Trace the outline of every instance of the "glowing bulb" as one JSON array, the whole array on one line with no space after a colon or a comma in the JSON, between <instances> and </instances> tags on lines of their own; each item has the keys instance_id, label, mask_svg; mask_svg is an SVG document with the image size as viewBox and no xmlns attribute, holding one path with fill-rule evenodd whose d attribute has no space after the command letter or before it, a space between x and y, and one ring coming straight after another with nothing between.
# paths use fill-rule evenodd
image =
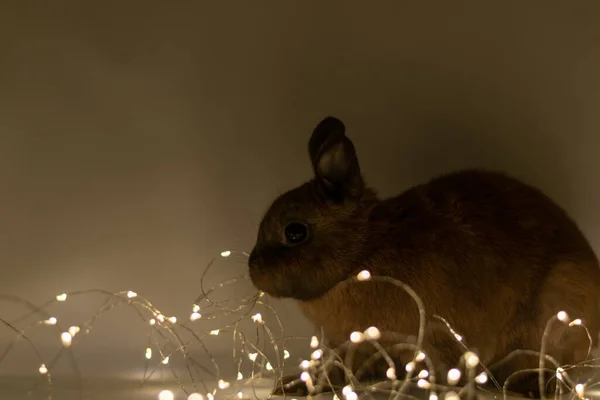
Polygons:
<instances>
[{"instance_id":1,"label":"glowing bulb","mask_svg":"<svg viewBox=\"0 0 600 400\"><path fill-rule=\"evenodd\" d=\"M231 251L227 250L222 252L221 253L221 257L225 258L230 256L231 255Z\"/></svg>"},{"instance_id":2,"label":"glowing bulb","mask_svg":"<svg viewBox=\"0 0 600 400\"><path fill-rule=\"evenodd\" d=\"M303 360L300 365L300 366L303 370L307 370L310 366L310 362L307 360Z\"/></svg>"},{"instance_id":3,"label":"glowing bulb","mask_svg":"<svg viewBox=\"0 0 600 400\"><path fill-rule=\"evenodd\" d=\"M223 389L227 389L230 385L229 382L225 381L222 379L221 378L218 382L218 387L223 390Z\"/></svg>"},{"instance_id":4,"label":"glowing bulb","mask_svg":"<svg viewBox=\"0 0 600 400\"><path fill-rule=\"evenodd\" d=\"M568 326L578 326L582 324L582 320L580 319L576 319L574 320L568 324L570 325Z\"/></svg>"},{"instance_id":5,"label":"glowing bulb","mask_svg":"<svg viewBox=\"0 0 600 400\"><path fill-rule=\"evenodd\" d=\"M128 291L127 293L127 297L131 299L132 298L133 298L137 297L137 293L132 291Z\"/></svg>"},{"instance_id":6,"label":"glowing bulb","mask_svg":"<svg viewBox=\"0 0 600 400\"><path fill-rule=\"evenodd\" d=\"M421 370L418 375L418 377L422 379L426 379L429 375L429 372L426 370Z\"/></svg>"},{"instance_id":7,"label":"glowing bulb","mask_svg":"<svg viewBox=\"0 0 600 400\"><path fill-rule=\"evenodd\" d=\"M475 379L478 384L483 385L488 381L488 377L486 373L484 372L483 372L479 374Z\"/></svg>"},{"instance_id":8,"label":"glowing bulb","mask_svg":"<svg viewBox=\"0 0 600 400\"><path fill-rule=\"evenodd\" d=\"M237 377L238 382L239 380L243 380L243 374L240 372L238 372Z\"/></svg>"},{"instance_id":9,"label":"glowing bulb","mask_svg":"<svg viewBox=\"0 0 600 400\"><path fill-rule=\"evenodd\" d=\"M348 385L343 388L342 393L345 397L346 396L351 392L353 391L351 386Z\"/></svg>"},{"instance_id":10,"label":"glowing bulb","mask_svg":"<svg viewBox=\"0 0 600 400\"><path fill-rule=\"evenodd\" d=\"M455 333L454 335L456 340L460 342L462 342L463 339L461 335ZM449 392L452 393L454 392Z\"/></svg>"},{"instance_id":11,"label":"glowing bulb","mask_svg":"<svg viewBox=\"0 0 600 400\"><path fill-rule=\"evenodd\" d=\"M565 311L561 311L557 313L557 318L562 322L567 322L568 320L568 315Z\"/></svg>"},{"instance_id":12,"label":"glowing bulb","mask_svg":"<svg viewBox=\"0 0 600 400\"><path fill-rule=\"evenodd\" d=\"M308 382L310 379L310 374L306 371L302 373L300 377L303 382Z\"/></svg>"},{"instance_id":13,"label":"glowing bulb","mask_svg":"<svg viewBox=\"0 0 600 400\"><path fill-rule=\"evenodd\" d=\"M164 390L160 392L158 397L159 399L160 400L174 400L174 395L171 391L167 390Z\"/></svg>"},{"instance_id":14,"label":"glowing bulb","mask_svg":"<svg viewBox=\"0 0 600 400\"><path fill-rule=\"evenodd\" d=\"M70 347L72 343L72 336L71 334L67 332L63 332L61 335L61 340L64 347Z\"/></svg>"},{"instance_id":15,"label":"glowing bulb","mask_svg":"<svg viewBox=\"0 0 600 400\"><path fill-rule=\"evenodd\" d=\"M427 380L423 379L419 379L417 383L418 387L421 388L425 389L429 387L430 385L430 384Z\"/></svg>"},{"instance_id":16,"label":"glowing bulb","mask_svg":"<svg viewBox=\"0 0 600 400\"><path fill-rule=\"evenodd\" d=\"M163 322L165 321L165 317L161 314L160 313L157 317L158 321L162 323Z\"/></svg>"},{"instance_id":17,"label":"glowing bulb","mask_svg":"<svg viewBox=\"0 0 600 400\"><path fill-rule=\"evenodd\" d=\"M214 335L215 336L219 335L220 330L218 329L210 331L210 335Z\"/></svg>"},{"instance_id":18,"label":"glowing bulb","mask_svg":"<svg viewBox=\"0 0 600 400\"><path fill-rule=\"evenodd\" d=\"M214 397L212 393L208 393L207 396L208 399L210 400L214 400Z\"/></svg>"},{"instance_id":19,"label":"glowing bulb","mask_svg":"<svg viewBox=\"0 0 600 400\"><path fill-rule=\"evenodd\" d=\"M556 378L561 381L563 380L563 378L562 371L559 369L557 369L556 374Z\"/></svg>"},{"instance_id":20,"label":"glowing bulb","mask_svg":"<svg viewBox=\"0 0 600 400\"><path fill-rule=\"evenodd\" d=\"M203 396L201 394L197 393L193 393L189 395L187 400L204 400Z\"/></svg>"},{"instance_id":21,"label":"glowing bulb","mask_svg":"<svg viewBox=\"0 0 600 400\"><path fill-rule=\"evenodd\" d=\"M361 332L356 331L351 333L350 338L351 342L356 343L360 343L364 341L364 336L362 332Z\"/></svg>"},{"instance_id":22,"label":"glowing bulb","mask_svg":"<svg viewBox=\"0 0 600 400\"><path fill-rule=\"evenodd\" d=\"M78 333L80 332L80 327L76 326L72 326L68 329L68 333L73 337Z\"/></svg>"},{"instance_id":23,"label":"glowing bulb","mask_svg":"<svg viewBox=\"0 0 600 400\"><path fill-rule=\"evenodd\" d=\"M256 361L258 354L256 353L249 353L248 356L251 361Z\"/></svg>"},{"instance_id":24,"label":"glowing bulb","mask_svg":"<svg viewBox=\"0 0 600 400\"><path fill-rule=\"evenodd\" d=\"M456 393L452 391L448 391L445 396L445 400L460 400L460 398L457 393Z\"/></svg>"},{"instance_id":25,"label":"glowing bulb","mask_svg":"<svg viewBox=\"0 0 600 400\"><path fill-rule=\"evenodd\" d=\"M448 371L447 379L449 384L452 385L453 385L457 384L461 377L461 371L455 368Z\"/></svg>"},{"instance_id":26,"label":"glowing bulb","mask_svg":"<svg viewBox=\"0 0 600 400\"><path fill-rule=\"evenodd\" d=\"M425 353L424 353L420 351L416 354L415 361L420 362L424 361L426 357Z\"/></svg>"},{"instance_id":27,"label":"glowing bulb","mask_svg":"<svg viewBox=\"0 0 600 400\"><path fill-rule=\"evenodd\" d=\"M44 365L46 364L41 364L41 366L39 368L39 373L43 375L47 374L48 372L48 370L46 366Z\"/></svg>"},{"instance_id":28,"label":"glowing bulb","mask_svg":"<svg viewBox=\"0 0 600 400\"><path fill-rule=\"evenodd\" d=\"M578 396L581 398L584 396L584 385L580 383L575 386L575 390Z\"/></svg>"},{"instance_id":29,"label":"glowing bulb","mask_svg":"<svg viewBox=\"0 0 600 400\"><path fill-rule=\"evenodd\" d=\"M373 326L368 328L367 328L364 333L364 337L369 340L378 340L381 336L380 330Z\"/></svg>"},{"instance_id":30,"label":"glowing bulb","mask_svg":"<svg viewBox=\"0 0 600 400\"><path fill-rule=\"evenodd\" d=\"M284 352L284 354L283 358L286 359L290 358L290 354L288 350L284 350L283 354Z\"/></svg>"},{"instance_id":31,"label":"glowing bulb","mask_svg":"<svg viewBox=\"0 0 600 400\"><path fill-rule=\"evenodd\" d=\"M471 352L468 352L464 354L464 358L465 356L467 366L472 368L476 367L479 363L479 359L477 355L476 354Z\"/></svg>"},{"instance_id":32,"label":"glowing bulb","mask_svg":"<svg viewBox=\"0 0 600 400\"><path fill-rule=\"evenodd\" d=\"M358 394L353 391L351 391L345 396L346 400L357 400L358 398Z\"/></svg>"},{"instance_id":33,"label":"glowing bulb","mask_svg":"<svg viewBox=\"0 0 600 400\"><path fill-rule=\"evenodd\" d=\"M150 325L154 325L156 324L156 320L154 319L150 319L149 322Z\"/></svg>"},{"instance_id":34,"label":"glowing bulb","mask_svg":"<svg viewBox=\"0 0 600 400\"><path fill-rule=\"evenodd\" d=\"M62 302L66 301L67 297L67 294L65 293L63 293L58 295L57 294L56 299L57 301Z\"/></svg>"},{"instance_id":35,"label":"glowing bulb","mask_svg":"<svg viewBox=\"0 0 600 400\"><path fill-rule=\"evenodd\" d=\"M146 359L151 359L152 357L152 350L151 348L147 348L146 351L145 355Z\"/></svg>"},{"instance_id":36,"label":"glowing bulb","mask_svg":"<svg viewBox=\"0 0 600 400\"><path fill-rule=\"evenodd\" d=\"M262 317L260 313L258 313L252 316L252 320L257 323L262 323L263 321Z\"/></svg>"},{"instance_id":37,"label":"glowing bulb","mask_svg":"<svg viewBox=\"0 0 600 400\"><path fill-rule=\"evenodd\" d=\"M57 321L58 320L54 317L50 317L49 319L44 321L44 324L49 325L56 325Z\"/></svg>"},{"instance_id":38,"label":"glowing bulb","mask_svg":"<svg viewBox=\"0 0 600 400\"><path fill-rule=\"evenodd\" d=\"M194 304L192 310L194 313L198 313L200 310L200 306L196 304Z\"/></svg>"},{"instance_id":39,"label":"glowing bulb","mask_svg":"<svg viewBox=\"0 0 600 400\"><path fill-rule=\"evenodd\" d=\"M318 347L319 345L319 341L317 337L312 335L310 343L310 347L314 349Z\"/></svg>"},{"instance_id":40,"label":"glowing bulb","mask_svg":"<svg viewBox=\"0 0 600 400\"><path fill-rule=\"evenodd\" d=\"M357 279L360 281L365 281L370 279L371 277L371 273L367 270L363 270L357 275Z\"/></svg>"},{"instance_id":41,"label":"glowing bulb","mask_svg":"<svg viewBox=\"0 0 600 400\"><path fill-rule=\"evenodd\" d=\"M317 360L321 358L323 352L321 351L323 350L317 349L319 350L315 350L311 355L311 357L313 360Z\"/></svg>"},{"instance_id":42,"label":"glowing bulb","mask_svg":"<svg viewBox=\"0 0 600 400\"><path fill-rule=\"evenodd\" d=\"M243 398L243 392L239 391L237 394L237 396L240 400L241 399Z\"/></svg>"},{"instance_id":43,"label":"glowing bulb","mask_svg":"<svg viewBox=\"0 0 600 400\"><path fill-rule=\"evenodd\" d=\"M265 368L269 371L272 371L273 369L272 364L271 366L270 362L267 362L265 367L267 367Z\"/></svg>"},{"instance_id":44,"label":"glowing bulb","mask_svg":"<svg viewBox=\"0 0 600 400\"><path fill-rule=\"evenodd\" d=\"M196 321L200 319L201 318L201 314L197 312L193 312L190 316L190 321Z\"/></svg>"},{"instance_id":45,"label":"glowing bulb","mask_svg":"<svg viewBox=\"0 0 600 400\"><path fill-rule=\"evenodd\" d=\"M429 396L429 400L438 400L438 396L434 393Z\"/></svg>"},{"instance_id":46,"label":"glowing bulb","mask_svg":"<svg viewBox=\"0 0 600 400\"><path fill-rule=\"evenodd\" d=\"M173 324L175 324L177 322L177 318L174 316L173 316L169 318L169 321Z\"/></svg>"},{"instance_id":47,"label":"glowing bulb","mask_svg":"<svg viewBox=\"0 0 600 400\"><path fill-rule=\"evenodd\" d=\"M413 371L415 367L415 363L414 362L410 362L406 364L405 369L407 372L411 372Z\"/></svg>"},{"instance_id":48,"label":"glowing bulb","mask_svg":"<svg viewBox=\"0 0 600 400\"><path fill-rule=\"evenodd\" d=\"M387 369L386 374L387 378L391 380L395 380L397 379L396 374L395 368L391 368L391 367Z\"/></svg>"},{"instance_id":49,"label":"glowing bulb","mask_svg":"<svg viewBox=\"0 0 600 400\"><path fill-rule=\"evenodd\" d=\"M170 359L168 355L167 357L166 357L162 360L162 364L166 365L167 364L169 363L169 359Z\"/></svg>"}]
</instances>

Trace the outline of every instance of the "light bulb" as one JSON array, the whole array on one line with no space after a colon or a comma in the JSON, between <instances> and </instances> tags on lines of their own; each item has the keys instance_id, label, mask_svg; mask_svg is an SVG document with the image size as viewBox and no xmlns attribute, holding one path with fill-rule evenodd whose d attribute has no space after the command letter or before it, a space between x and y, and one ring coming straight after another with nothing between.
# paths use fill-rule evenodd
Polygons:
<instances>
[{"instance_id":1,"label":"light bulb","mask_svg":"<svg viewBox=\"0 0 600 400\"><path fill-rule=\"evenodd\" d=\"M128 291L127 293L127 297L131 299L132 298L133 298L137 297L137 293L133 291Z\"/></svg>"},{"instance_id":2,"label":"light bulb","mask_svg":"<svg viewBox=\"0 0 600 400\"><path fill-rule=\"evenodd\" d=\"M225 258L230 256L231 255L231 251L227 250L222 252L221 253L221 257Z\"/></svg>"},{"instance_id":3,"label":"light bulb","mask_svg":"<svg viewBox=\"0 0 600 400\"><path fill-rule=\"evenodd\" d=\"M65 293L63 293L58 295L57 294L56 299L57 301L62 302L66 301L67 297L67 294Z\"/></svg>"},{"instance_id":4,"label":"light bulb","mask_svg":"<svg viewBox=\"0 0 600 400\"><path fill-rule=\"evenodd\" d=\"M356 331L351 333L350 338L351 342L356 343L360 343L364 341L364 334L361 332Z\"/></svg>"},{"instance_id":5,"label":"light bulb","mask_svg":"<svg viewBox=\"0 0 600 400\"><path fill-rule=\"evenodd\" d=\"M44 365L46 364L41 364L41 366L39 368L39 373L43 375L47 374L48 372L48 370L46 366Z\"/></svg>"},{"instance_id":6,"label":"light bulb","mask_svg":"<svg viewBox=\"0 0 600 400\"><path fill-rule=\"evenodd\" d=\"M461 377L461 373L459 369L454 368L450 370L449 369L447 376L448 383L451 385L455 385L459 381Z\"/></svg>"},{"instance_id":7,"label":"light bulb","mask_svg":"<svg viewBox=\"0 0 600 400\"><path fill-rule=\"evenodd\" d=\"M368 328L367 328L364 333L364 337L367 339L372 340L378 340L381 336L379 329L373 326Z\"/></svg>"},{"instance_id":8,"label":"light bulb","mask_svg":"<svg viewBox=\"0 0 600 400\"><path fill-rule=\"evenodd\" d=\"M357 279L360 281L365 281L370 279L371 277L371 273L367 270L363 270L357 275Z\"/></svg>"},{"instance_id":9,"label":"light bulb","mask_svg":"<svg viewBox=\"0 0 600 400\"><path fill-rule=\"evenodd\" d=\"M160 400L174 400L174 394L169 390L164 390L160 392L158 397L159 399Z\"/></svg>"},{"instance_id":10,"label":"light bulb","mask_svg":"<svg viewBox=\"0 0 600 400\"><path fill-rule=\"evenodd\" d=\"M64 347L70 347L72 343L72 336L71 334L67 332L63 332L61 335L61 340Z\"/></svg>"}]
</instances>

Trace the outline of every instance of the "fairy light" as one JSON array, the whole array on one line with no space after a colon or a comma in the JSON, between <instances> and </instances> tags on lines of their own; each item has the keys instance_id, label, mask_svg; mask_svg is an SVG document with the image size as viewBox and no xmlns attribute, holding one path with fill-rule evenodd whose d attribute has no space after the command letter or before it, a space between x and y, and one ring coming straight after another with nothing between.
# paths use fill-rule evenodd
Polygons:
<instances>
[{"instance_id":1,"label":"fairy light","mask_svg":"<svg viewBox=\"0 0 600 400\"><path fill-rule=\"evenodd\" d=\"M563 375L564 369L560 367L559 366L556 370L556 378L561 381L563 380Z\"/></svg>"},{"instance_id":2,"label":"fairy light","mask_svg":"<svg viewBox=\"0 0 600 400\"><path fill-rule=\"evenodd\" d=\"M368 328L367 328L364 333L364 337L368 340L378 340L381 336L379 329L373 326L372 326Z\"/></svg>"},{"instance_id":3,"label":"fairy light","mask_svg":"<svg viewBox=\"0 0 600 400\"><path fill-rule=\"evenodd\" d=\"M426 389L430 387L430 383L427 380L423 379L419 379L417 383L418 387L424 389Z\"/></svg>"},{"instance_id":4,"label":"fairy light","mask_svg":"<svg viewBox=\"0 0 600 400\"><path fill-rule=\"evenodd\" d=\"M408 372L412 372L415 368L415 363L411 361L405 365L405 370Z\"/></svg>"},{"instance_id":5,"label":"fairy light","mask_svg":"<svg viewBox=\"0 0 600 400\"><path fill-rule=\"evenodd\" d=\"M207 396L208 400L214 400L214 397L212 393L208 393Z\"/></svg>"},{"instance_id":6,"label":"fairy light","mask_svg":"<svg viewBox=\"0 0 600 400\"><path fill-rule=\"evenodd\" d=\"M243 374L240 372L238 372L237 376L237 380L239 381L244 379Z\"/></svg>"},{"instance_id":7,"label":"fairy light","mask_svg":"<svg viewBox=\"0 0 600 400\"><path fill-rule=\"evenodd\" d=\"M310 379L310 375L307 371L301 373L300 379L304 382L308 382Z\"/></svg>"},{"instance_id":8,"label":"fairy light","mask_svg":"<svg viewBox=\"0 0 600 400\"><path fill-rule=\"evenodd\" d=\"M165 356L161 362L163 363L161 364L167 365L169 362L170 358L168 355L166 358Z\"/></svg>"},{"instance_id":9,"label":"fairy light","mask_svg":"<svg viewBox=\"0 0 600 400\"><path fill-rule=\"evenodd\" d=\"M273 368L270 362L267 362L265 366L265 367L268 371L272 371L273 369Z\"/></svg>"},{"instance_id":10,"label":"fairy light","mask_svg":"<svg viewBox=\"0 0 600 400\"><path fill-rule=\"evenodd\" d=\"M575 390L578 397L583 398L584 396L584 391L585 387L584 384L579 383L575 385Z\"/></svg>"},{"instance_id":11,"label":"fairy light","mask_svg":"<svg viewBox=\"0 0 600 400\"><path fill-rule=\"evenodd\" d=\"M220 253L221 257L225 258L229 257L232 253L231 251L227 250Z\"/></svg>"},{"instance_id":12,"label":"fairy light","mask_svg":"<svg viewBox=\"0 0 600 400\"><path fill-rule=\"evenodd\" d=\"M249 353L248 356L249 359L254 362L255 361L256 361L258 354L256 353Z\"/></svg>"},{"instance_id":13,"label":"fairy light","mask_svg":"<svg viewBox=\"0 0 600 400\"><path fill-rule=\"evenodd\" d=\"M348 385L347 385L342 389L342 393L345 397L346 396L351 392L353 391L352 387Z\"/></svg>"},{"instance_id":14,"label":"fairy light","mask_svg":"<svg viewBox=\"0 0 600 400\"><path fill-rule=\"evenodd\" d=\"M569 323L570 328L571 327L574 326L578 326L582 324L582 320L580 319L575 319Z\"/></svg>"},{"instance_id":15,"label":"fairy light","mask_svg":"<svg viewBox=\"0 0 600 400\"><path fill-rule=\"evenodd\" d=\"M342 391L342 393L346 400L356 400L358 399L358 395L353 391L352 387L348 386L345 386Z\"/></svg>"},{"instance_id":16,"label":"fairy light","mask_svg":"<svg viewBox=\"0 0 600 400\"><path fill-rule=\"evenodd\" d=\"M156 320L152 318L152 319L149 320L149 324L151 325L155 325L156 324Z\"/></svg>"},{"instance_id":17,"label":"fairy light","mask_svg":"<svg viewBox=\"0 0 600 400\"><path fill-rule=\"evenodd\" d=\"M137 297L137 293L133 291L128 291L127 293L127 297L131 299Z\"/></svg>"},{"instance_id":18,"label":"fairy light","mask_svg":"<svg viewBox=\"0 0 600 400\"><path fill-rule=\"evenodd\" d=\"M357 275L357 279L360 281L366 281L370 279L371 277L371 273L367 270L363 270Z\"/></svg>"},{"instance_id":19,"label":"fairy light","mask_svg":"<svg viewBox=\"0 0 600 400\"><path fill-rule=\"evenodd\" d=\"M433 393L429 396L429 400L438 400L438 398L437 394Z\"/></svg>"},{"instance_id":20,"label":"fairy light","mask_svg":"<svg viewBox=\"0 0 600 400\"><path fill-rule=\"evenodd\" d=\"M386 377L391 380L395 380L397 379L396 372L395 368L389 367L386 372Z\"/></svg>"},{"instance_id":21,"label":"fairy light","mask_svg":"<svg viewBox=\"0 0 600 400\"><path fill-rule=\"evenodd\" d=\"M169 390L164 390L160 392L158 397L159 399L160 400L174 400L174 394Z\"/></svg>"},{"instance_id":22,"label":"fairy light","mask_svg":"<svg viewBox=\"0 0 600 400\"><path fill-rule=\"evenodd\" d=\"M72 335L68 332L63 332L61 335L61 340L64 347L70 347L72 343Z\"/></svg>"},{"instance_id":23,"label":"fairy light","mask_svg":"<svg viewBox=\"0 0 600 400\"><path fill-rule=\"evenodd\" d=\"M427 370L421 370L418 375L418 377L422 379L426 379L429 375L429 371Z\"/></svg>"},{"instance_id":24,"label":"fairy light","mask_svg":"<svg viewBox=\"0 0 600 400\"><path fill-rule=\"evenodd\" d=\"M454 391L450 391L445 394L445 400L460 400L460 399L459 395L455 392Z\"/></svg>"},{"instance_id":25,"label":"fairy light","mask_svg":"<svg viewBox=\"0 0 600 400\"><path fill-rule=\"evenodd\" d=\"M196 313L200 312L200 306L196 304L194 304L192 308L192 312Z\"/></svg>"},{"instance_id":26,"label":"fairy light","mask_svg":"<svg viewBox=\"0 0 600 400\"><path fill-rule=\"evenodd\" d=\"M290 354L288 350L284 350L283 354L283 358L285 359L289 359L290 358Z\"/></svg>"},{"instance_id":27,"label":"fairy light","mask_svg":"<svg viewBox=\"0 0 600 400\"><path fill-rule=\"evenodd\" d=\"M54 317L50 317L50 318L44 321L44 324L49 325L56 325L57 321L58 320Z\"/></svg>"},{"instance_id":28,"label":"fairy light","mask_svg":"<svg viewBox=\"0 0 600 400\"><path fill-rule=\"evenodd\" d=\"M311 338L310 345L311 348L316 349L319 345L319 341L317 337L316 336L312 336Z\"/></svg>"},{"instance_id":29,"label":"fairy light","mask_svg":"<svg viewBox=\"0 0 600 400\"><path fill-rule=\"evenodd\" d=\"M190 321L194 322L195 321L199 320L201 318L201 314L197 312L192 312L190 316Z\"/></svg>"},{"instance_id":30,"label":"fairy light","mask_svg":"<svg viewBox=\"0 0 600 400\"><path fill-rule=\"evenodd\" d=\"M56 300L60 302L65 302L67 299L67 294L65 293L61 293L63 294L60 294L56 296Z\"/></svg>"},{"instance_id":31,"label":"fairy light","mask_svg":"<svg viewBox=\"0 0 600 400\"><path fill-rule=\"evenodd\" d=\"M448 371L447 378L449 385L453 385L457 384L461 377L461 373L459 369L453 368Z\"/></svg>"},{"instance_id":32,"label":"fairy light","mask_svg":"<svg viewBox=\"0 0 600 400\"><path fill-rule=\"evenodd\" d=\"M307 360L303 360L300 364L300 368L304 370L307 370L310 366L310 362Z\"/></svg>"},{"instance_id":33,"label":"fairy light","mask_svg":"<svg viewBox=\"0 0 600 400\"><path fill-rule=\"evenodd\" d=\"M251 317L254 322L259 323L263 323L262 315L259 313L257 313Z\"/></svg>"},{"instance_id":34,"label":"fairy light","mask_svg":"<svg viewBox=\"0 0 600 400\"><path fill-rule=\"evenodd\" d=\"M147 348L145 354L145 358L149 360L150 359L152 358L152 350L151 348Z\"/></svg>"},{"instance_id":35,"label":"fairy light","mask_svg":"<svg viewBox=\"0 0 600 400\"><path fill-rule=\"evenodd\" d=\"M201 394L196 392L197 393L193 393L188 396L187 400L204 400L204 398Z\"/></svg>"},{"instance_id":36,"label":"fairy light","mask_svg":"<svg viewBox=\"0 0 600 400\"><path fill-rule=\"evenodd\" d=\"M415 361L420 362L424 361L426 357L425 353L424 353L420 351L416 354Z\"/></svg>"},{"instance_id":37,"label":"fairy light","mask_svg":"<svg viewBox=\"0 0 600 400\"><path fill-rule=\"evenodd\" d=\"M41 364L41 366L39 368L39 373L42 375L44 375L48 373L48 370L45 364Z\"/></svg>"},{"instance_id":38,"label":"fairy light","mask_svg":"<svg viewBox=\"0 0 600 400\"><path fill-rule=\"evenodd\" d=\"M488 377L486 373L487 372L481 372L480 374L476 376L475 380L478 384L483 385L488 381Z\"/></svg>"},{"instance_id":39,"label":"fairy light","mask_svg":"<svg viewBox=\"0 0 600 400\"><path fill-rule=\"evenodd\" d=\"M210 331L210 335L217 336L219 335L220 331L219 329L215 329L215 330Z\"/></svg>"},{"instance_id":40,"label":"fairy light","mask_svg":"<svg viewBox=\"0 0 600 400\"><path fill-rule=\"evenodd\" d=\"M564 311L561 311L557 313L557 318L562 322L568 322L569 316L568 318L568 314Z\"/></svg>"},{"instance_id":41,"label":"fairy light","mask_svg":"<svg viewBox=\"0 0 600 400\"><path fill-rule=\"evenodd\" d=\"M156 316L158 317L156 317L159 322L163 323L165 320L165 319L164 315L160 314L158 315Z\"/></svg>"},{"instance_id":42,"label":"fairy light","mask_svg":"<svg viewBox=\"0 0 600 400\"><path fill-rule=\"evenodd\" d=\"M311 355L311 358L314 360L319 360L321 357L323 353L321 349L317 349L319 350L315 350Z\"/></svg>"},{"instance_id":43,"label":"fairy light","mask_svg":"<svg viewBox=\"0 0 600 400\"><path fill-rule=\"evenodd\" d=\"M73 337L78 333L80 332L80 327L78 326L72 326L68 329L68 333Z\"/></svg>"},{"instance_id":44,"label":"fairy light","mask_svg":"<svg viewBox=\"0 0 600 400\"><path fill-rule=\"evenodd\" d=\"M173 316L169 318L169 322L173 324L175 324L177 322L177 318L174 316Z\"/></svg>"},{"instance_id":45,"label":"fairy light","mask_svg":"<svg viewBox=\"0 0 600 400\"><path fill-rule=\"evenodd\" d=\"M456 333L454 333L454 336L457 341L462 342L463 339L462 336Z\"/></svg>"},{"instance_id":46,"label":"fairy light","mask_svg":"<svg viewBox=\"0 0 600 400\"><path fill-rule=\"evenodd\" d=\"M464 355L466 362L467 366L471 368L472 368L476 367L479 363L479 359L477 355L475 353L471 352L466 352Z\"/></svg>"},{"instance_id":47,"label":"fairy light","mask_svg":"<svg viewBox=\"0 0 600 400\"><path fill-rule=\"evenodd\" d=\"M230 383L222 379L221 378L218 382L218 385L219 389L223 390L229 388L230 384Z\"/></svg>"},{"instance_id":48,"label":"fairy light","mask_svg":"<svg viewBox=\"0 0 600 400\"><path fill-rule=\"evenodd\" d=\"M356 344L360 343L364 341L364 334L361 332L356 331L351 333L350 338L351 342Z\"/></svg>"},{"instance_id":49,"label":"fairy light","mask_svg":"<svg viewBox=\"0 0 600 400\"><path fill-rule=\"evenodd\" d=\"M243 393L242 391L238 391L237 395L238 399L242 399L243 397Z\"/></svg>"}]
</instances>

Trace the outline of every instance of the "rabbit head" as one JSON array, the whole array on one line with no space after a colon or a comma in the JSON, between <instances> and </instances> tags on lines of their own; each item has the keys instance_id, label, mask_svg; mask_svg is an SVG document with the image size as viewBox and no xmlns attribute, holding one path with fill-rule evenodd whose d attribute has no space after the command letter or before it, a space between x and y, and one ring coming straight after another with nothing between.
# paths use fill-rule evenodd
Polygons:
<instances>
[{"instance_id":1,"label":"rabbit head","mask_svg":"<svg viewBox=\"0 0 600 400\"><path fill-rule=\"evenodd\" d=\"M355 264L366 250L369 212L377 202L376 194L364 185L354 145L346 136L344 123L333 117L327 117L316 126L309 142L309 153L314 172L314 178L308 182L279 196L271 205L261 221L256 244L249 257L249 267L251 280L258 289L276 297L287 297L303 300L317 298L354 272Z\"/></svg>"}]
</instances>

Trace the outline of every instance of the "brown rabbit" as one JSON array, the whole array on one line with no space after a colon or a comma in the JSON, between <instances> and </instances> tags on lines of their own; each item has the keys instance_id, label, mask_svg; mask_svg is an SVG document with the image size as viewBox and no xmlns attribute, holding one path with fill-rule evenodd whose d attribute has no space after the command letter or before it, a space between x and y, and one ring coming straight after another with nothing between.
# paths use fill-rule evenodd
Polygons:
<instances>
[{"instance_id":1,"label":"brown rabbit","mask_svg":"<svg viewBox=\"0 0 600 400\"><path fill-rule=\"evenodd\" d=\"M482 363L492 366L516 349L540 350L542 335L548 321L560 311L565 311L569 317L581 319L591 334L591 344L583 327L574 327L558 322L546 338L547 352L562 364L576 364L586 359L590 345L596 346L600 320L600 270L597 258L585 237L566 213L542 192L503 174L477 170L468 170L445 175L410 189L396 197L382 200L364 183L353 144L345 134L344 123L329 116L317 125L309 142L309 152L315 175L312 180L282 195L273 202L261 223L256 244L249 258L250 277L257 288L275 297L296 299L303 313L323 331L329 347L335 348L347 342L351 333L375 326L381 331L416 335L419 321L418 309L405 292L388 283L374 281L337 285L363 270L368 270L374 276L392 277L410 286L423 301L428 318L429 329L423 347L428 358L434 362L439 377L458 364L464 349L445 327L435 329L433 314L445 318L454 330L464 335L468 348L475 349ZM500 385L514 372L538 366L538 356L523 355L490 370ZM528 373L510 380L509 390L531 396L539 395L537 373ZM370 368L367 379L385 379L386 365ZM395 356L394 362L405 363L414 357L414 353ZM352 368L364 363L367 354L364 346ZM344 385L344 377L332 374L335 385ZM306 387L301 384L289 389L295 391Z\"/></svg>"}]
</instances>

